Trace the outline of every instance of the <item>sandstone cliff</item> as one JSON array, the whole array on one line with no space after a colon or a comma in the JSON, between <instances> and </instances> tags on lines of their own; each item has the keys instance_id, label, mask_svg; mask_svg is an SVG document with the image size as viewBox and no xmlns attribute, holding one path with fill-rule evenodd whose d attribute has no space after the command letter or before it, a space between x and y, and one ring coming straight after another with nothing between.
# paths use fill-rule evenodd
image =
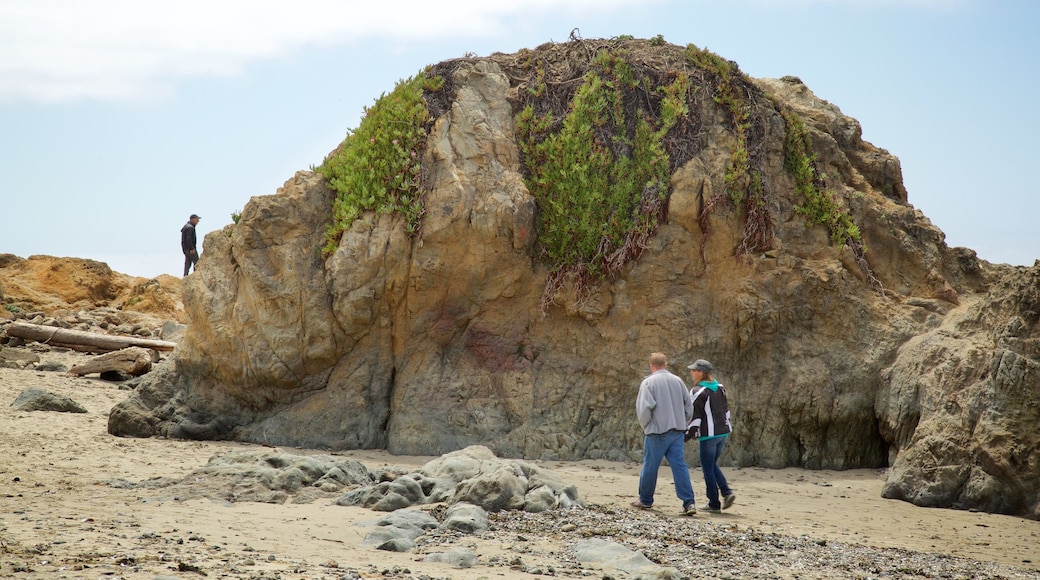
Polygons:
<instances>
[{"instance_id":1,"label":"sandstone cliff","mask_svg":"<svg viewBox=\"0 0 1040 580\"><path fill-rule=\"evenodd\" d=\"M56 318L81 310L109 308L121 311L125 318L140 318L159 325L163 320L186 321L180 297L182 280L165 274L153 279L130 276L113 271L107 264L89 259L35 255L23 258L10 254L0 254L0 301L5 306L0 311L0 321L15 316L47 311Z\"/></svg>"},{"instance_id":2,"label":"sandstone cliff","mask_svg":"<svg viewBox=\"0 0 1040 580\"><path fill-rule=\"evenodd\" d=\"M1040 518L1038 328L1040 269L988 264L968 249L946 247L943 233L908 202L898 159L861 139L860 125L794 78L753 80L733 73L742 109L733 115L722 102L720 76L684 60L682 49L645 40L554 43L521 54L459 59L434 66L447 85L427 100L433 117L422 158L427 188L421 237L409 236L406 218L367 212L345 232L327 259L319 253L335 194L317 172L301 171L272 196L251 198L237 224L207 236L199 270L184 281L183 300L191 324L170 365L145 377L132 397L113 410L108 429L117 435L228 439L319 448L385 448L394 453L434 455L481 443L505 457L636 460L641 456L642 436L633 416L634 397L650 351L667 352L677 374L696 358L710 358L730 393L735 428L727 460L741 466L839 468L892 466L885 494L923 505L977 508ZM548 85L561 92L588 69L593 53L620 49L642 71L690 71L689 112L669 138L673 151L669 193L658 226L639 256L584 293L558 287L548 308L540 307L551 268L539 257L537 202L526 184L515 119L531 84L531 59L541 59ZM810 225L798 181L785 166L785 146L793 115L803 121L820 178L862 236L839 240L824 225ZM756 180L754 205L727 204L733 158L746 141ZM763 235L749 244L750 223Z\"/></svg>"}]
</instances>

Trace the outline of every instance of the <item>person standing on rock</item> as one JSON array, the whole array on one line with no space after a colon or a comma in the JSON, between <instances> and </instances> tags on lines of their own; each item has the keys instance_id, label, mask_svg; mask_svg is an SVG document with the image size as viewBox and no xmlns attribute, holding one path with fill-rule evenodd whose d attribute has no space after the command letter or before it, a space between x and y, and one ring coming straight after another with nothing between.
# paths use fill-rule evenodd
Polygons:
<instances>
[{"instance_id":1,"label":"person standing on rock","mask_svg":"<svg viewBox=\"0 0 1040 580\"><path fill-rule=\"evenodd\" d=\"M638 499L630 504L637 509L650 509L653 505L659 467L663 459L667 458L672 472L676 494L682 502L684 514L691 515L696 513L695 498L689 473L684 457L684 433L693 416L690 394L683 380L667 370L667 357L661 353L651 353L649 360L650 374L641 382L636 402L637 419L644 431L643 463L638 486Z\"/></svg>"},{"instance_id":2,"label":"person standing on rock","mask_svg":"<svg viewBox=\"0 0 1040 580\"><path fill-rule=\"evenodd\" d=\"M699 359L688 366L694 383L691 393L693 413L686 436L687 440L696 438L699 444L699 457L706 487L708 502L702 509L710 513L718 513L732 506L736 498L718 464L718 460L722 453L731 431L730 415L726 391L723 385L712 379L711 374L713 367L709 360Z\"/></svg>"},{"instance_id":3,"label":"person standing on rock","mask_svg":"<svg viewBox=\"0 0 1040 580\"><path fill-rule=\"evenodd\" d=\"M184 276L188 275L191 268L196 266L199 258L197 250L196 232L195 228L201 218L195 214L191 214L189 220L181 229L181 247L185 257L184 268Z\"/></svg>"}]
</instances>

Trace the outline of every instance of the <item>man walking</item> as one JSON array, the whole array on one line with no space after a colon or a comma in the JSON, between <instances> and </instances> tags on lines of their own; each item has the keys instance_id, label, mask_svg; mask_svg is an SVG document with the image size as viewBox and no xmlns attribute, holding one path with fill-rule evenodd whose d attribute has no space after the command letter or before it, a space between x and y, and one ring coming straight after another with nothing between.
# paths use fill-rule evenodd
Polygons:
<instances>
[{"instance_id":1,"label":"man walking","mask_svg":"<svg viewBox=\"0 0 1040 580\"><path fill-rule=\"evenodd\" d=\"M201 218L195 214L191 214L189 220L181 229L181 243L182 251L185 255L184 270L184 276L188 275L191 268L196 266L199 258L197 250L196 233L195 227Z\"/></svg>"},{"instance_id":2,"label":"man walking","mask_svg":"<svg viewBox=\"0 0 1040 580\"><path fill-rule=\"evenodd\" d=\"M661 353L652 353L649 360L650 374L641 382L636 403L637 418L644 431L644 454L638 489L639 499L630 504L637 509L650 509L653 504L659 467L663 459L667 458L672 472L676 494L682 502L684 514L691 515L696 513L695 498L688 469L684 457L685 430L694 415L690 395L683 380L667 370L667 357Z\"/></svg>"}]
</instances>

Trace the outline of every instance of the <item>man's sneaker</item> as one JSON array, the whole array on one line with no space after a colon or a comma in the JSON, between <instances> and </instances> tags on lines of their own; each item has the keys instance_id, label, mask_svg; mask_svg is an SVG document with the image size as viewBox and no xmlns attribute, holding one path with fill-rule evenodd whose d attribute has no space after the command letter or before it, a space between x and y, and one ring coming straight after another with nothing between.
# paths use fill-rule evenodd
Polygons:
<instances>
[{"instance_id":1,"label":"man's sneaker","mask_svg":"<svg viewBox=\"0 0 1040 580\"><path fill-rule=\"evenodd\" d=\"M683 505L683 513L686 515L694 515L698 512L694 502L691 501Z\"/></svg>"},{"instance_id":2,"label":"man's sneaker","mask_svg":"<svg viewBox=\"0 0 1040 580\"><path fill-rule=\"evenodd\" d=\"M719 508L713 508L706 504L700 508L703 511L713 514L721 514L721 509Z\"/></svg>"},{"instance_id":3,"label":"man's sneaker","mask_svg":"<svg viewBox=\"0 0 1040 580\"><path fill-rule=\"evenodd\" d=\"M651 509L652 505L642 503L639 499L630 503L631 506L638 509L647 510Z\"/></svg>"},{"instance_id":4,"label":"man's sneaker","mask_svg":"<svg viewBox=\"0 0 1040 580\"><path fill-rule=\"evenodd\" d=\"M731 493L723 498L722 507L723 510L730 508L734 503L736 498L735 494Z\"/></svg>"}]
</instances>

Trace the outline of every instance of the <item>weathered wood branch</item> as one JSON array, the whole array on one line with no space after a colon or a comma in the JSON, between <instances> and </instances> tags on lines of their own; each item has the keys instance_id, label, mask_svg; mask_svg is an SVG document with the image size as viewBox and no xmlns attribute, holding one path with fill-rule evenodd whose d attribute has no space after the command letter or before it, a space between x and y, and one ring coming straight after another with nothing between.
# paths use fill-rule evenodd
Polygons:
<instances>
[{"instance_id":1,"label":"weathered wood branch","mask_svg":"<svg viewBox=\"0 0 1040 580\"><path fill-rule=\"evenodd\" d=\"M153 349L160 351L171 351L176 347L176 343L167 341L115 335L109 335L38 325L16 321L8 326L6 332L8 336L12 336L47 344L94 352L111 352L134 346Z\"/></svg>"},{"instance_id":2,"label":"weathered wood branch","mask_svg":"<svg viewBox=\"0 0 1040 580\"><path fill-rule=\"evenodd\" d=\"M93 373L102 373L110 371L119 371L134 376L139 376L148 372L154 362L158 362L158 353L154 350L141 347L128 347L128 348L110 352L92 358L84 363L75 365L68 370L68 374L80 376Z\"/></svg>"}]
</instances>

